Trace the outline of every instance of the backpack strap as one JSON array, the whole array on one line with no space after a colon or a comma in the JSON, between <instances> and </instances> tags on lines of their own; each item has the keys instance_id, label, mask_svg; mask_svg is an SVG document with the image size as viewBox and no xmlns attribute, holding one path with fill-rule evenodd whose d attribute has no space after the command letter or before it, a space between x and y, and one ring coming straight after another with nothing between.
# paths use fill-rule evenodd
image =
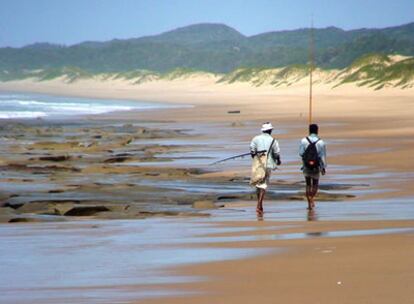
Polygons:
<instances>
[{"instance_id":1,"label":"backpack strap","mask_svg":"<svg viewBox=\"0 0 414 304\"><path fill-rule=\"evenodd\" d=\"M275 139L274 137L269 148L266 155L266 164L265 166L267 170L267 163L269 156L269 154L275 141Z\"/></svg>"},{"instance_id":2,"label":"backpack strap","mask_svg":"<svg viewBox=\"0 0 414 304\"><path fill-rule=\"evenodd\" d=\"M275 139L274 137L269 148L267 152L267 154L268 156L270 152L275 141Z\"/></svg>"},{"instance_id":3,"label":"backpack strap","mask_svg":"<svg viewBox=\"0 0 414 304\"><path fill-rule=\"evenodd\" d=\"M309 143L309 144L313 145L317 145L315 144L317 143L322 139L318 138L315 142L313 142L308 138L310 137L306 137L306 138Z\"/></svg>"}]
</instances>

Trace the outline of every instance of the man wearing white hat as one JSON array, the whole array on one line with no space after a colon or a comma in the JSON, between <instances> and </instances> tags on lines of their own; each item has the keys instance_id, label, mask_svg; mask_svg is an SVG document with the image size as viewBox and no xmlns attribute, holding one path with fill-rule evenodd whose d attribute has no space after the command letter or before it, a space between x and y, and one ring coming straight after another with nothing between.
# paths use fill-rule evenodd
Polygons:
<instances>
[{"instance_id":1,"label":"man wearing white hat","mask_svg":"<svg viewBox=\"0 0 414 304\"><path fill-rule=\"evenodd\" d=\"M278 141L271 136L273 128L272 124L270 122L266 122L261 127L262 134L254 137L251 142L250 146L250 150L253 160L251 185L256 187L257 199L257 206L256 210L259 215L263 214L263 201L268 184L270 179L271 171L276 169L281 163L280 156L280 150Z\"/></svg>"}]
</instances>

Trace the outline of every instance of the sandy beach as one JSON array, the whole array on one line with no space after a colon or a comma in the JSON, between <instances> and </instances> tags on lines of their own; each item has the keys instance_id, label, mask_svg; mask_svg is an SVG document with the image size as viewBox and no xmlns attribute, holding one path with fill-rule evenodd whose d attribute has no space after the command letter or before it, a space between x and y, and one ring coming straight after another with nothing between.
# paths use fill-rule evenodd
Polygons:
<instances>
[{"instance_id":1,"label":"sandy beach","mask_svg":"<svg viewBox=\"0 0 414 304\"><path fill-rule=\"evenodd\" d=\"M56 248L49 248L47 240L41 241L43 227L49 225L71 237L87 235L91 246L88 254L103 252L109 255L120 243L122 255L126 260L124 266L108 265L108 271L101 273L85 260L79 263L87 269L86 288L75 272L59 269L58 278L70 277L70 283L47 288L53 276L47 271L38 275L43 286L20 286L14 281L3 288L5 303L65 303L69 297L76 303L284 303L412 303L414 294L410 287L414 282L413 244L414 218L413 206L414 90L389 88L378 90L347 85L333 89L327 85L314 85L315 120L320 126L320 134L328 144L328 175L321 180L321 191L315 212L307 213L296 145L306 135L308 90L305 82L288 87L253 87L247 84L222 85L209 78L170 81L159 81L133 86L123 82L113 83L83 81L67 84L59 80L40 82L30 80L0 83L0 91L38 93L56 95L160 102L184 107L143 111L117 112L79 118L57 123L47 119L24 122L2 123L2 135L6 140L1 153L3 207L1 217L6 222L12 219L28 223L21 225L14 223L1 224L0 243L5 244L17 232L40 241L32 252L46 250L56 258L58 251L71 265L70 252L65 253L62 235L56 236ZM246 151L250 141L263 121L270 121L276 126L275 135L280 141L283 165L274 174L263 218L256 218L254 196L248 185L249 159L239 160L218 166L208 166L213 161ZM159 279L172 274L172 279L162 283L145 279L149 270L133 267L139 265L141 232L156 225L161 231L141 235L156 242L144 245L158 247L172 262L157 269ZM22 266L14 260L8 260L8 270ZM36 298L31 298L25 287L36 289ZM164 241L166 231L173 228L175 235ZM89 245L73 242L74 251ZM121 242L133 231L131 244ZM85 223L84 231L75 230L80 223ZM173 257L183 257L183 261L175 263ZM56 157L66 155L70 157L56 161ZM100 276L107 276L109 282L102 282ZM204 254L210 258L194 259ZM2 257L11 253L3 249ZM163 291L146 294L150 290Z\"/></svg>"}]
</instances>

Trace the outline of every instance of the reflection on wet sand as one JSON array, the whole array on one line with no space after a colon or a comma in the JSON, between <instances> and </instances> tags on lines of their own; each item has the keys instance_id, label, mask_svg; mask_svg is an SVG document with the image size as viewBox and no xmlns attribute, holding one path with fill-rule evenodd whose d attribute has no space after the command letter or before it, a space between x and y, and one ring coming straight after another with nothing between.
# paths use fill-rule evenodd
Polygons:
<instances>
[{"instance_id":1,"label":"reflection on wet sand","mask_svg":"<svg viewBox=\"0 0 414 304\"><path fill-rule=\"evenodd\" d=\"M308 210L307 215L307 221L317 221L318 219L317 213L315 209L311 209L313 210Z\"/></svg>"},{"instance_id":2,"label":"reflection on wet sand","mask_svg":"<svg viewBox=\"0 0 414 304\"><path fill-rule=\"evenodd\" d=\"M200 219L157 219L98 221L94 220L78 222L40 223L21 225L2 225L0 237L0 257L2 264L0 295L1 303L44 303L52 301L56 303L84 303L88 301L95 303L123 303L142 298L184 295L191 295L191 290L169 289L169 284L180 284L208 280L204 277L184 275L171 269L183 265L239 259L260 255L277 254L285 244L280 242L318 238L340 238L405 233L414 233L414 227L335 230L319 230L311 226L285 225L250 227L236 225L232 227L224 227L215 222L207 223ZM251 247L248 243L266 242L270 241L275 243ZM306 230L302 232L287 232L293 229ZM265 221L257 224L269 223Z\"/></svg>"},{"instance_id":3,"label":"reflection on wet sand","mask_svg":"<svg viewBox=\"0 0 414 304\"><path fill-rule=\"evenodd\" d=\"M84 221L77 223L38 223L19 226L13 225L0 225L0 257L2 264L0 295L0 303L44 303L52 301L56 303L92 303L117 303L144 297L156 297L175 294L179 292L152 286L156 284L192 282L205 278L183 276L167 270L174 266L247 257L253 255L263 254L266 250L258 250L242 248L210 248L203 246L191 247L177 245L190 244L200 240L195 235L222 231L210 225L197 225L190 219L171 220L167 219L149 219L138 221ZM241 231L237 227L228 231Z\"/></svg>"}]
</instances>

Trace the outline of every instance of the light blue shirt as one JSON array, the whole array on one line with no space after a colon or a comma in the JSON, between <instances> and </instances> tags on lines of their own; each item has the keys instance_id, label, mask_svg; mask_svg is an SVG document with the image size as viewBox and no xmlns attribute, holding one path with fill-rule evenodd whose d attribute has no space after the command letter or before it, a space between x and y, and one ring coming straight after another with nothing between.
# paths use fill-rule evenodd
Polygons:
<instances>
[{"instance_id":1,"label":"light blue shirt","mask_svg":"<svg viewBox=\"0 0 414 304\"><path fill-rule=\"evenodd\" d=\"M263 133L254 137L252 140L250 145L250 149L251 153L255 153L259 151L264 151L267 153L273 140L273 138L270 134L266 133ZM279 157L280 151L279 145L277 140L275 140L269 154L267 161L267 168L271 169L275 169L277 167L276 163L276 159Z\"/></svg>"},{"instance_id":2,"label":"light blue shirt","mask_svg":"<svg viewBox=\"0 0 414 304\"><path fill-rule=\"evenodd\" d=\"M326 146L323 140L319 140L316 144L316 148L318 152L318 155L320 160L320 164L321 168L325 168L327 167L326 154ZM309 143L305 136L301 141L299 149L299 155L302 159L302 157L305 151L309 144ZM314 134L310 134L308 137L312 143L316 142L319 138L318 135Z\"/></svg>"}]
</instances>

